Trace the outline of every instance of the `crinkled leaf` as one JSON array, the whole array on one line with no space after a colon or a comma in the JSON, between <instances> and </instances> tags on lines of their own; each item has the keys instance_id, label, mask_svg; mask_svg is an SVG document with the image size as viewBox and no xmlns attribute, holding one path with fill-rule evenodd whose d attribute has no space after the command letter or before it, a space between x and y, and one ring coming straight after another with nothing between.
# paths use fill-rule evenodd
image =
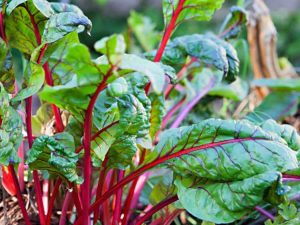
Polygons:
<instances>
[{"instance_id":1,"label":"crinkled leaf","mask_svg":"<svg viewBox=\"0 0 300 225\"><path fill-rule=\"evenodd\" d=\"M0 82L0 115L2 122L0 128L0 164L5 165L12 163L18 163L19 161L17 152L20 145L22 141L22 120L18 112L9 105L9 97L2 84Z\"/></svg>"},{"instance_id":2,"label":"crinkled leaf","mask_svg":"<svg viewBox=\"0 0 300 225\"><path fill-rule=\"evenodd\" d=\"M164 118L166 109L165 108L165 100L163 95L158 95L154 93L151 93L149 96L150 101L151 99L151 108L150 115L151 113L150 120L150 126L149 133L152 139L154 138L158 130L160 130L161 125L163 118Z\"/></svg>"},{"instance_id":3,"label":"crinkled leaf","mask_svg":"<svg viewBox=\"0 0 300 225\"><path fill-rule=\"evenodd\" d=\"M237 74L239 70L239 61L235 49L228 43L212 35L203 35L196 34L192 35L188 35L176 38L170 42L166 47L162 60L166 64L175 66L184 65L188 56L197 58L200 62L208 65L212 65L219 70L224 72L225 76L227 73L227 80L228 78L231 82Z\"/></svg>"},{"instance_id":4,"label":"crinkled leaf","mask_svg":"<svg viewBox=\"0 0 300 225\"><path fill-rule=\"evenodd\" d=\"M78 160L78 155L73 151L75 150L73 137L67 133L60 133L53 137L47 136L40 136L36 138L31 149L28 154L27 162L30 168L32 169L47 170L50 174L57 175L71 182L81 183L81 178L77 174L76 168L76 164Z\"/></svg>"},{"instance_id":5,"label":"crinkled leaf","mask_svg":"<svg viewBox=\"0 0 300 225\"><path fill-rule=\"evenodd\" d=\"M12 107L5 105L1 105L0 114L0 115L2 119L2 123L0 129L0 164L5 165L7 166L8 164L13 163L19 163L19 158L17 152L22 140L22 120L17 111L15 111ZM3 88L2 86L1 89Z\"/></svg>"},{"instance_id":6,"label":"crinkled leaf","mask_svg":"<svg viewBox=\"0 0 300 225\"><path fill-rule=\"evenodd\" d=\"M141 73L142 74L148 77L151 83L153 88L156 93L161 93L163 89L165 82L164 70L163 70L159 64L153 62L146 59L144 59L135 55L124 54L122 57L120 64L118 65L121 69L126 70L130 70Z\"/></svg>"},{"instance_id":7,"label":"crinkled leaf","mask_svg":"<svg viewBox=\"0 0 300 225\"><path fill-rule=\"evenodd\" d=\"M125 95L122 99L123 102L120 106L122 107L124 115L128 115L128 118L130 118L130 113L137 114L133 121L129 127L127 132L130 132L130 134L137 135L137 137L145 137L149 132L150 122L149 124L150 118L151 102L146 94L144 89L148 82L145 77L138 73L132 73L134 74L127 75L126 78L128 85L128 90L130 95ZM130 105L134 107L128 107L126 102L130 102Z\"/></svg>"},{"instance_id":8,"label":"crinkled leaf","mask_svg":"<svg viewBox=\"0 0 300 225\"><path fill-rule=\"evenodd\" d=\"M213 1L209 0L185 0L183 4L183 9L179 15L178 20L177 18L177 23L179 23L185 20L191 20L191 19L200 21L209 20L210 20L214 13L217 9L221 8L222 4L223 4L224 0L217 0ZM163 11L165 19L165 25L169 24L175 9L178 7L180 0L163 0Z\"/></svg>"},{"instance_id":9,"label":"crinkled leaf","mask_svg":"<svg viewBox=\"0 0 300 225\"><path fill-rule=\"evenodd\" d=\"M236 101L240 101L244 99L247 95L249 90L249 85L244 81L238 78L233 83L229 84L224 82L217 85L209 91L209 95L215 96L219 96L231 99Z\"/></svg>"},{"instance_id":10,"label":"crinkled leaf","mask_svg":"<svg viewBox=\"0 0 300 225\"><path fill-rule=\"evenodd\" d=\"M103 91L100 95L96 103L95 110L94 124L96 125L98 131L95 138L92 142L92 149L95 154L93 158L94 165L96 165L99 160L103 161L106 154L111 154L114 156L108 158L112 160L111 167L124 168L130 164L133 156L137 149L136 144L136 138L144 138L149 132L149 120L151 103L145 93L144 88L147 83L147 79L139 74L135 73L127 76L126 80L128 84L128 91L129 92L117 97L112 97L107 91Z\"/></svg>"},{"instance_id":11,"label":"crinkled leaf","mask_svg":"<svg viewBox=\"0 0 300 225\"><path fill-rule=\"evenodd\" d=\"M132 11L129 18L128 19L128 23L130 28L145 51L149 51L153 50L156 45L158 44L160 34L155 30L155 26L151 20L151 19L138 13L134 11Z\"/></svg>"},{"instance_id":12,"label":"crinkled leaf","mask_svg":"<svg viewBox=\"0 0 300 225\"><path fill-rule=\"evenodd\" d=\"M246 24L248 20L248 13L244 8L237 6L233 6L230 8L230 12L229 14L225 20L225 22L222 27L223 32L225 32L226 33L222 33L221 36L226 39L236 38L239 34L241 32L242 26Z\"/></svg>"},{"instance_id":13,"label":"crinkled leaf","mask_svg":"<svg viewBox=\"0 0 300 225\"><path fill-rule=\"evenodd\" d=\"M212 40L218 45L222 46L226 51L226 55L229 67L227 77L226 75L226 80L230 81L234 81L236 76L239 74L239 65L240 61L239 61L237 53L233 46L227 42L214 35L211 34L205 35Z\"/></svg>"},{"instance_id":14,"label":"crinkled leaf","mask_svg":"<svg viewBox=\"0 0 300 225\"><path fill-rule=\"evenodd\" d=\"M280 173L273 171L275 172L268 172L256 175L252 177L241 180L235 180L223 183L219 182L198 184L194 187L185 186L179 179L175 183L178 189L178 197L180 202L185 209L194 216L200 219L216 223L229 223L239 219L243 216L252 211L253 207L262 202L267 191L271 184L277 182L278 177L280 177Z\"/></svg>"},{"instance_id":15,"label":"crinkled leaf","mask_svg":"<svg viewBox=\"0 0 300 225\"><path fill-rule=\"evenodd\" d=\"M45 26L45 29L43 33L42 42L45 43L51 43L56 41L62 38L69 33L76 31L81 32L85 29L89 32L90 32L92 25L91 21L85 16L79 13L75 12L63 12L61 13L55 14L50 17Z\"/></svg>"},{"instance_id":16,"label":"crinkled leaf","mask_svg":"<svg viewBox=\"0 0 300 225\"><path fill-rule=\"evenodd\" d=\"M264 87L268 87L275 90L286 91L300 91L300 79L296 78L298 79L261 79L255 80L252 82L253 86Z\"/></svg>"},{"instance_id":17,"label":"crinkled leaf","mask_svg":"<svg viewBox=\"0 0 300 225\"><path fill-rule=\"evenodd\" d=\"M40 89L44 83L44 71L42 66L38 64L31 62L30 62L27 67L25 72L24 79L23 87L17 94L13 99L13 101L20 101L25 99L37 93Z\"/></svg>"},{"instance_id":18,"label":"crinkled leaf","mask_svg":"<svg viewBox=\"0 0 300 225\"><path fill-rule=\"evenodd\" d=\"M92 86L79 86L76 77L74 77L71 81L64 85L54 86L53 87L46 85L39 95L41 99L47 102L55 104L59 107L67 110L76 114L81 114L83 110L85 110L87 107L90 99L89 96L96 88Z\"/></svg>"},{"instance_id":19,"label":"crinkled leaf","mask_svg":"<svg viewBox=\"0 0 300 225\"><path fill-rule=\"evenodd\" d=\"M132 161L133 157L137 150L136 142L135 138L136 139L134 135L123 135L119 137L118 137L114 143L112 145L108 153L109 159L108 164L110 168L126 169L126 167L132 163Z\"/></svg>"},{"instance_id":20,"label":"crinkled leaf","mask_svg":"<svg viewBox=\"0 0 300 225\"><path fill-rule=\"evenodd\" d=\"M264 98L262 102L254 109L254 111L249 113L246 118L251 121L260 123L261 122L265 121L265 117L271 118L275 120L279 120L284 118L284 117L293 115L296 113L298 106L299 101L298 98L298 93L290 92L280 92L274 91ZM257 115L266 115L262 117Z\"/></svg>"},{"instance_id":21,"label":"crinkled leaf","mask_svg":"<svg viewBox=\"0 0 300 225\"><path fill-rule=\"evenodd\" d=\"M119 112L117 104L113 104L108 110L102 113L95 108L95 115L94 122L98 130L93 136L91 144L92 153L92 157L94 166L99 166L99 160L103 161L109 149L114 142L118 136L124 133L125 128L119 123Z\"/></svg>"}]
</instances>

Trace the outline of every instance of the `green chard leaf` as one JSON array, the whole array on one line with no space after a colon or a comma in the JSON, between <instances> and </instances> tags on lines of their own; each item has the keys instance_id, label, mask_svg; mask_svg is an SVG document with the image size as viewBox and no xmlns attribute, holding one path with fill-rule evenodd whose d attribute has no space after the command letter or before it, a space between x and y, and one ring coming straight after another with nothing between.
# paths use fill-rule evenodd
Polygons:
<instances>
[{"instance_id":1,"label":"green chard leaf","mask_svg":"<svg viewBox=\"0 0 300 225\"><path fill-rule=\"evenodd\" d=\"M5 43L1 38L0 40L0 81L3 85L7 92L12 93L14 92L14 90L15 76L13 67L12 58L11 54L7 47Z\"/></svg>"},{"instance_id":2,"label":"green chard leaf","mask_svg":"<svg viewBox=\"0 0 300 225\"><path fill-rule=\"evenodd\" d=\"M54 85L60 85L65 84L72 79L72 78L76 73L74 67L69 60L68 61L69 56L67 56L68 52L78 44L79 44L79 40L77 32L72 32L63 38L53 43L49 44L43 57L41 64L48 62L49 66L49 70L51 71L53 79ZM32 58L36 58L35 62L38 57L40 52L40 48L37 48L33 54Z\"/></svg>"},{"instance_id":3,"label":"green chard leaf","mask_svg":"<svg viewBox=\"0 0 300 225\"><path fill-rule=\"evenodd\" d=\"M56 76L56 82L60 84L52 87L46 85L40 94L41 99L54 104L73 113L81 115L83 110L87 108L90 99L90 95L95 92L97 85L103 80L103 74L100 67L92 60L87 47L81 44L72 42L67 48L61 50L61 56L57 55L53 56L53 64L51 61L51 66L52 70ZM54 64L56 60L59 64Z\"/></svg>"},{"instance_id":4,"label":"green chard leaf","mask_svg":"<svg viewBox=\"0 0 300 225\"><path fill-rule=\"evenodd\" d=\"M23 87L12 100L13 101L20 101L25 99L37 93L40 89L43 86L45 77L44 76L44 71L42 66L33 62L30 62L27 66L24 77L24 80Z\"/></svg>"},{"instance_id":5,"label":"green chard leaf","mask_svg":"<svg viewBox=\"0 0 300 225\"><path fill-rule=\"evenodd\" d=\"M57 175L71 182L81 183L82 179L77 175L76 166L78 159L78 154L74 153L75 149L73 137L67 133L59 133L52 137L48 136L40 136L37 138L35 140L32 147L28 153L27 162L30 168L33 169L45 170L53 175Z\"/></svg>"},{"instance_id":6,"label":"green chard leaf","mask_svg":"<svg viewBox=\"0 0 300 225\"><path fill-rule=\"evenodd\" d=\"M151 109L150 114L151 112L150 123L150 128L149 132L152 139L154 139L155 136L158 130L160 130L162 121L165 115L166 110L165 107L165 100L164 95L158 95L154 93L151 93L149 96L150 101L151 99Z\"/></svg>"},{"instance_id":7,"label":"green chard leaf","mask_svg":"<svg viewBox=\"0 0 300 225\"><path fill-rule=\"evenodd\" d=\"M9 16L10 15L14 9L25 2L29 1L27 0L9 0L7 1L6 12Z\"/></svg>"},{"instance_id":8,"label":"green chard leaf","mask_svg":"<svg viewBox=\"0 0 300 225\"><path fill-rule=\"evenodd\" d=\"M107 153L108 154L113 156L108 158L113 161L109 164L113 167L124 168L130 164L133 156L137 149L136 144L136 139L144 137L149 133L149 123L151 102L147 97L145 93L144 88L147 83L147 79L137 74L133 74L126 77L126 81L128 85L128 91L120 95L112 95L108 89L103 91L99 96L95 105L93 122L96 128L96 130L93 136L92 147L92 158L95 166L99 166L99 161L103 161ZM124 78L119 78L110 84L118 83Z\"/></svg>"},{"instance_id":9,"label":"green chard leaf","mask_svg":"<svg viewBox=\"0 0 300 225\"><path fill-rule=\"evenodd\" d=\"M4 88L0 82L0 115L2 122L0 128L0 164L5 165L12 163L17 163L20 161L17 153L20 145L22 141L22 120L20 116L16 110L9 105L8 95Z\"/></svg>"},{"instance_id":10,"label":"green chard leaf","mask_svg":"<svg viewBox=\"0 0 300 225\"><path fill-rule=\"evenodd\" d=\"M146 76L147 76L151 83L153 88L156 93L161 93L163 89L165 82L165 73L163 69L159 64L140 57L132 54L125 54L123 55L122 56L121 61L118 65L120 69L138 72Z\"/></svg>"},{"instance_id":11,"label":"green chard leaf","mask_svg":"<svg viewBox=\"0 0 300 225\"><path fill-rule=\"evenodd\" d=\"M229 223L239 219L251 211L250 207L255 207L257 203L262 202L267 191L271 184L275 183L280 175L278 172L267 172L239 181L240 180L229 182L221 183L207 183L199 184L195 187L191 187L188 185L184 185L181 180L176 180L175 184L178 189L178 197L181 204L191 214L201 219L216 223ZM189 181L191 184L192 180Z\"/></svg>"},{"instance_id":12,"label":"green chard leaf","mask_svg":"<svg viewBox=\"0 0 300 225\"><path fill-rule=\"evenodd\" d=\"M217 9L221 8L222 4L223 4L224 0L217 0L213 1L209 0L185 0L183 4L183 9L180 14L177 20L177 23L180 23L186 20L191 20L191 19L195 20L200 21L210 20ZM182 0L163 0L163 11L165 19L165 25L169 24L170 21L174 12L174 9L176 9Z\"/></svg>"},{"instance_id":13,"label":"green chard leaf","mask_svg":"<svg viewBox=\"0 0 300 225\"><path fill-rule=\"evenodd\" d=\"M132 11L129 18L128 19L128 24L130 28L145 51L150 51L154 49L157 44L158 44L160 35L156 30L155 32L155 26L151 20L151 19L140 14L134 11Z\"/></svg>"},{"instance_id":14,"label":"green chard leaf","mask_svg":"<svg viewBox=\"0 0 300 225\"><path fill-rule=\"evenodd\" d=\"M92 26L91 22L82 12L79 8L73 5L69 5L62 3L52 3L52 9L57 13L50 16L45 26L42 38L42 43L52 43L62 38L66 35L74 31L81 32L85 29L90 33Z\"/></svg>"},{"instance_id":15,"label":"green chard leaf","mask_svg":"<svg viewBox=\"0 0 300 225\"><path fill-rule=\"evenodd\" d=\"M96 42L94 46L95 50L100 53L108 56L109 57L116 55L124 54L126 49L125 41L123 35L118 35L114 34L114 35L107 37L104 38Z\"/></svg>"},{"instance_id":16,"label":"green chard leaf","mask_svg":"<svg viewBox=\"0 0 300 225\"><path fill-rule=\"evenodd\" d=\"M298 168L298 162L295 150L298 146L299 136L294 132L287 131L283 133L278 134L284 130L279 130L279 124L276 128L279 132L273 130L265 125L259 127L247 121L238 121L210 119L197 124L170 130L163 133L160 137L160 141L153 151L148 157L146 163L158 157L170 157L173 153L179 157L168 159L164 165L171 167L174 172L180 175L176 180L175 184L179 190L178 193L180 203L191 213L195 216L201 219L217 223L227 223L235 221L251 211L251 207L263 203L268 195L268 191L273 184L280 181L281 173ZM189 178L186 182L184 178Z\"/></svg>"},{"instance_id":17,"label":"green chard leaf","mask_svg":"<svg viewBox=\"0 0 300 225\"><path fill-rule=\"evenodd\" d=\"M32 1L22 1L26 2L13 10L10 15L6 15L4 20L5 26L5 30L8 41L10 47L15 48L27 55L30 56L33 51L40 45L39 41L39 34L43 32L47 18L36 8ZM34 19L36 27L33 24L31 19Z\"/></svg>"},{"instance_id":18,"label":"green chard leaf","mask_svg":"<svg viewBox=\"0 0 300 225\"><path fill-rule=\"evenodd\" d=\"M247 95L249 91L249 86L247 82L238 78L233 82L229 84L224 82L223 82L217 85L210 90L208 94L212 96L220 96L237 101L240 101L244 99Z\"/></svg>"},{"instance_id":19,"label":"green chard leaf","mask_svg":"<svg viewBox=\"0 0 300 225\"><path fill-rule=\"evenodd\" d=\"M32 1L35 6L44 16L48 18L54 14L54 12L52 8L51 9L51 4L46 0L32 0Z\"/></svg>"},{"instance_id":20,"label":"green chard leaf","mask_svg":"<svg viewBox=\"0 0 300 225\"><path fill-rule=\"evenodd\" d=\"M45 135L45 129L46 129L49 122L53 117L53 110L50 104L46 103L41 105L34 116L32 116L32 127L33 135L38 136L43 134L44 133Z\"/></svg>"}]
</instances>

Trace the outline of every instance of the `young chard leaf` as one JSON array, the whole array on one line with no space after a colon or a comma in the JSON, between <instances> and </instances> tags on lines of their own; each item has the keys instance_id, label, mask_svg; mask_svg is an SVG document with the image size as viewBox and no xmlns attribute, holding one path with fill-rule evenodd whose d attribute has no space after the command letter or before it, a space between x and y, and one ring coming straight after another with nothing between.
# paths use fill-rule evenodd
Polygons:
<instances>
[{"instance_id":1,"label":"young chard leaf","mask_svg":"<svg viewBox=\"0 0 300 225\"><path fill-rule=\"evenodd\" d=\"M165 82L165 73L162 67L158 64L142 58L132 54L124 54L119 65L120 69L126 70L130 70L138 72L148 77L151 83L153 88L156 93L161 93L163 89Z\"/></svg>"},{"instance_id":2,"label":"young chard leaf","mask_svg":"<svg viewBox=\"0 0 300 225\"><path fill-rule=\"evenodd\" d=\"M149 51L153 50L159 41L159 33L155 30L155 26L152 22L150 18L144 16L134 11L132 11L129 18L128 19L128 24L130 28L145 51Z\"/></svg>"},{"instance_id":3,"label":"young chard leaf","mask_svg":"<svg viewBox=\"0 0 300 225\"><path fill-rule=\"evenodd\" d=\"M197 20L199 21L210 20L214 13L217 9L221 8L222 4L223 4L224 0L217 0L213 1L209 0L184 0L183 2L183 9L180 14L178 18L177 23L180 23L186 20ZM182 0L163 0L163 11L165 19L165 25L169 24L170 21L174 12L174 9L176 9Z\"/></svg>"},{"instance_id":4,"label":"young chard leaf","mask_svg":"<svg viewBox=\"0 0 300 225\"><path fill-rule=\"evenodd\" d=\"M24 77L23 89L20 90L17 94L12 100L13 101L20 101L25 99L37 93L40 89L44 83L44 71L41 65L31 62L27 65L27 66Z\"/></svg>"},{"instance_id":5,"label":"young chard leaf","mask_svg":"<svg viewBox=\"0 0 300 225\"><path fill-rule=\"evenodd\" d=\"M113 55L117 55L124 54L126 49L125 41L123 35L111 35L113 36L106 37L96 42L94 45L95 50L100 53L109 56L107 57L111 57Z\"/></svg>"},{"instance_id":6,"label":"young chard leaf","mask_svg":"<svg viewBox=\"0 0 300 225\"><path fill-rule=\"evenodd\" d=\"M40 136L36 138L31 149L28 154L27 163L31 169L46 170L51 174L59 176L71 182L81 183L82 182L81 178L77 175L76 166L78 159L78 155L73 151L75 150L73 137L67 133L60 133L52 137L48 136Z\"/></svg>"},{"instance_id":7,"label":"young chard leaf","mask_svg":"<svg viewBox=\"0 0 300 225\"><path fill-rule=\"evenodd\" d=\"M154 93L152 93L149 96L150 101L151 99L151 109L150 113L151 113L150 121L150 125L149 134L153 140L157 132L161 127L161 125L163 118L164 118L166 109L165 108L165 100L163 95L158 95Z\"/></svg>"},{"instance_id":8,"label":"young chard leaf","mask_svg":"<svg viewBox=\"0 0 300 225\"><path fill-rule=\"evenodd\" d=\"M11 163L17 163L20 161L17 153L20 145L22 141L22 120L20 116L16 110L9 105L8 95L5 90L2 84L0 82L0 115L2 122L0 128L0 164L8 166Z\"/></svg>"}]
</instances>

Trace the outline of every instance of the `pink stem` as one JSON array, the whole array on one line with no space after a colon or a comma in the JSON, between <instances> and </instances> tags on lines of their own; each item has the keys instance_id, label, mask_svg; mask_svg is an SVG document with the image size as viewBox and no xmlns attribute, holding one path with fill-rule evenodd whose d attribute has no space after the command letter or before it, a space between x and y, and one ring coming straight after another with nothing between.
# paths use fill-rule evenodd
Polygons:
<instances>
[{"instance_id":1,"label":"pink stem","mask_svg":"<svg viewBox=\"0 0 300 225\"><path fill-rule=\"evenodd\" d=\"M24 158L25 154L24 149L24 143L23 140L18 150L18 156L20 157L21 161L19 164L18 169L18 173L19 183L21 191L22 192L23 192L25 187L24 176Z\"/></svg>"},{"instance_id":2,"label":"pink stem","mask_svg":"<svg viewBox=\"0 0 300 225\"><path fill-rule=\"evenodd\" d=\"M35 169L33 172L34 185L36 196L39 213L40 223L43 225L47 224L46 223L44 207L43 208L42 194L38 172ZM30 97L25 100L26 104L25 102L26 119L25 117L26 122L26 126L28 139L29 149L31 149L33 143L32 128L32 121L31 123L32 115L32 97Z\"/></svg>"},{"instance_id":3,"label":"pink stem","mask_svg":"<svg viewBox=\"0 0 300 225\"><path fill-rule=\"evenodd\" d=\"M164 33L163 38L160 44L160 46L154 59L154 62L158 62L160 61L162 57L166 46L176 26L176 23L179 16L183 9L183 6L185 2L185 0L180 0L176 9L173 14L169 24Z\"/></svg>"},{"instance_id":4,"label":"pink stem","mask_svg":"<svg viewBox=\"0 0 300 225\"><path fill-rule=\"evenodd\" d=\"M16 174L14 168L12 164L9 164L8 168L12 176L14 185L16 189L16 196L17 194L18 203L22 212L22 214L24 218L26 225L31 225L27 211L25 207L24 201L22 196L20 188Z\"/></svg>"},{"instance_id":5,"label":"pink stem","mask_svg":"<svg viewBox=\"0 0 300 225\"><path fill-rule=\"evenodd\" d=\"M43 197L42 197L44 208L46 215L48 212L48 200L49 184L49 180L45 180L47 179L43 180L42 190L43 192Z\"/></svg>"},{"instance_id":6,"label":"pink stem","mask_svg":"<svg viewBox=\"0 0 300 225\"><path fill-rule=\"evenodd\" d=\"M178 80L183 77L186 72L187 72L189 67L196 61L197 61L197 58L193 58L188 62L187 62L177 74L177 78ZM166 99L168 98L175 85L173 85L169 84L166 89L164 94Z\"/></svg>"},{"instance_id":7,"label":"pink stem","mask_svg":"<svg viewBox=\"0 0 300 225\"><path fill-rule=\"evenodd\" d=\"M121 188L117 191L116 195L115 206L113 217L113 225L118 225L120 220L121 210L122 202L122 198L123 190ZM119 181L125 178L124 177L125 172L124 170L120 170L119 172L118 170L118 181Z\"/></svg>"},{"instance_id":8,"label":"pink stem","mask_svg":"<svg viewBox=\"0 0 300 225\"><path fill-rule=\"evenodd\" d=\"M102 81L92 96L85 114L84 129L83 144L85 152L84 153L84 182L82 186L83 196L83 203L85 206L89 206L90 202L90 198L91 168L91 140L92 122L92 118L94 106L96 102L97 98L101 91L105 89L106 87L106 83L109 77L112 73L115 67L113 65L111 68L104 77ZM85 225L89 225L90 223L88 208L89 207L84 207L82 212L83 218L82 224Z\"/></svg>"},{"instance_id":9,"label":"pink stem","mask_svg":"<svg viewBox=\"0 0 300 225\"><path fill-rule=\"evenodd\" d=\"M262 208L258 206L256 206L255 209L257 211L260 213L273 221L274 221L275 217L270 213Z\"/></svg>"},{"instance_id":10,"label":"pink stem","mask_svg":"<svg viewBox=\"0 0 300 225\"><path fill-rule=\"evenodd\" d=\"M211 88L215 85L216 80L213 76L210 81L208 85L201 90L194 98L191 102L188 103L186 107L182 110L176 119L171 126L171 128L175 128L179 127L179 126L189 113L198 102L208 93Z\"/></svg>"},{"instance_id":11,"label":"pink stem","mask_svg":"<svg viewBox=\"0 0 300 225\"><path fill-rule=\"evenodd\" d=\"M146 221L151 218L154 214L162 209L167 206L173 203L178 200L178 198L177 196L173 196L159 203L148 211L145 215L141 217L134 223L131 224L134 225L141 225Z\"/></svg>"},{"instance_id":12,"label":"pink stem","mask_svg":"<svg viewBox=\"0 0 300 225\"><path fill-rule=\"evenodd\" d=\"M186 97L183 97L180 101L173 106L163 119L162 124L162 129L165 128L168 123L176 112L181 108L183 104L186 99Z\"/></svg>"},{"instance_id":13,"label":"pink stem","mask_svg":"<svg viewBox=\"0 0 300 225\"><path fill-rule=\"evenodd\" d=\"M107 154L101 166L101 170L100 171L98 183L96 193L96 200L97 200L101 197L103 189L103 188L105 181L105 176L107 168L106 168L108 160L108 156ZM99 211L100 205L99 207L95 209L94 214L94 224L96 223L99 217Z\"/></svg>"},{"instance_id":14,"label":"pink stem","mask_svg":"<svg viewBox=\"0 0 300 225\"><path fill-rule=\"evenodd\" d=\"M59 177L55 184L52 194L50 197L50 199L49 203L47 216L46 220L46 224L49 225L51 224L51 216L55 200L57 195L59 191L59 188L62 182L62 179L60 178Z\"/></svg>"},{"instance_id":15,"label":"pink stem","mask_svg":"<svg viewBox=\"0 0 300 225\"><path fill-rule=\"evenodd\" d=\"M60 217L59 225L65 225L66 221L66 218L69 206L72 199L72 194L71 192L67 192L66 196L64 200L62 209L62 213Z\"/></svg>"}]
</instances>

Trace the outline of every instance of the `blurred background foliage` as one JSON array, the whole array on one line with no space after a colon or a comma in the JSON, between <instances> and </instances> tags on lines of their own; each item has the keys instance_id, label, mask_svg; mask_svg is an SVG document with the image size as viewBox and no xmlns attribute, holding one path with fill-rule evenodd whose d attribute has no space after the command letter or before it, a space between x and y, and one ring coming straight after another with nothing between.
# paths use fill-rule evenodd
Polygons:
<instances>
[{"instance_id":1,"label":"blurred background foliage","mask_svg":"<svg viewBox=\"0 0 300 225\"><path fill-rule=\"evenodd\" d=\"M163 27L163 19L161 9L161 0L71 0L70 2L79 6L92 21L93 23L93 28L91 36L83 34L81 36L81 41L88 45L92 50L94 42L105 36L115 33L123 33L128 31L128 18L133 10L142 14L150 18L157 31L161 31ZM287 57L298 69L300 66L300 27L295 25L300 23L300 16L299 12L300 8L300 0L294 0L282 1L280 0L265 0L272 13L273 19L278 31L278 46L279 56ZM216 14L211 22L192 22L186 23L178 29L175 35L179 35L195 33L201 33L208 30L217 33L228 11L229 7L243 1L239 0L227 0L225 6L220 10ZM61 0L65 2L69 0Z\"/></svg>"}]
</instances>

